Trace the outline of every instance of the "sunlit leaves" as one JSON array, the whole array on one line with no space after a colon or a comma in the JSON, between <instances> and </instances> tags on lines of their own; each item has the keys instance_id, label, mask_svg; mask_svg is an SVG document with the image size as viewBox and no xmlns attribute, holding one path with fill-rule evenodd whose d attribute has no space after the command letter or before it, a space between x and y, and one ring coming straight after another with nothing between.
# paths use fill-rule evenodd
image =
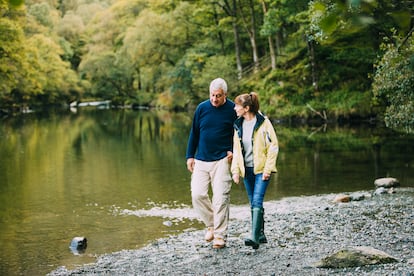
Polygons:
<instances>
[{"instance_id":1,"label":"sunlit leaves","mask_svg":"<svg viewBox=\"0 0 414 276\"><path fill-rule=\"evenodd\" d=\"M21 70L24 62L23 45L24 38L22 29L14 22L6 18L0 18L0 89L0 99L7 94L16 86L17 82L17 77L23 74Z\"/></svg>"},{"instance_id":2,"label":"sunlit leaves","mask_svg":"<svg viewBox=\"0 0 414 276\"><path fill-rule=\"evenodd\" d=\"M95 3L85 4L78 6L75 13L82 18L82 22L86 25L90 22L97 13L101 12L106 8L103 4L94 2Z\"/></svg>"},{"instance_id":3,"label":"sunlit leaves","mask_svg":"<svg viewBox=\"0 0 414 276\"><path fill-rule=\"evenodd\" d=\"M28 13L36 19L36 21L44 26L49 27L49 28L53 26L53 20L51 17L51 12L52 10L48 4L43 2L44 3L40 3L29 6Z\"/></svg>"},{"instance_id":4,"label":"sunlit leaves","mask_svg":"<svg viewBox=\"0 0 414 276\"><path fill-rule=\"evenodd\" d=\"M76 43L79 39L81 35L84 31L85 26L81 17L77 15L72 12L67 12L60 22L58 26L58 35L73 43Z\"/></svg>"},{"instance_id":5,"label":"sunlit leaves","mask_svg":"<svg viewBox=\"0 0 414 276\"><path fill-rule=\"evenodd\" d=\"M105 98L110 98L115 96L119 99L129 96L135 97L136 93L133 90L133 85L140 81L134 81L139 77L137 71L139 68L136 63L136 58L128 51L134 51L136 41L132 40L130 45L125 39L130 35L128 31L136 18L146 6L146 1L138 0L131 1L118 1L108 8L98 12L86 27L85 32L86 36L88 37L86 51L82 57L82 61L79 68L81 73L91 84L91 91L93 95ZM127 48L124 43L128 44Z\"/></svg>"},{"instance_id":6,"label":"sunlit leaves","mask_svg":"<svg viewBox=\"0 0 414 276\"><path fill-rule=\"evenodd\" d=\"M72 89L76 90L77 78L74 72L70 68L69 63L63 62L60 56L63 52L61 48L52 40L42 35L35 35L28 40L27 43L28 48L27 55L28 60L31 66L29 73L34 75L33 79L36 80L37 85L33 87L26 87L26 91L36 94L40 94L47 93L51 101L55 100L61 92L68 93Z\"/></svg>"}]
</instances>

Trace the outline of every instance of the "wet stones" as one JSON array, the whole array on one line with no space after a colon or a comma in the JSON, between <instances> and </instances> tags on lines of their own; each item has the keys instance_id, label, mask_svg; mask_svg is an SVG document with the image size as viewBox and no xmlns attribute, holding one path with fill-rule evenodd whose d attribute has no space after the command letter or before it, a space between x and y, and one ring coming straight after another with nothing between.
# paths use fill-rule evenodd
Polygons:
<instances>
[{"instance_id":1,"label":"wet stones","mask_svg":"<svg viewBox=\"0 0 414 276\"><path fill-rule=\"evenodd\" d=\"M376 188L372 193L367 195L361 194L355 194L351 195L341 194L336 196L333 200L334 203L345 203L353 201L359 201L363 200L372 196L376 196L384 194L391 194L396 193L396 192L395 188L400 186L400 183L398 179L390 177L385 177L387 178L379 178L374 181L374 184Z\"/></svg>"},{"instance_id":2,"label":"wet stones","mask_svg":"<svg viewBox=\"0 0 414 276\"><path fill-rule=\"evenodd\" d=\"M319 262L315 264L316 267L323 268L337 268L358 267L368 265L374 265L392 263L399 262L396 258L384 252L371 247L361 246L356 247L351 247L340 250L330 256L326 257Z\"/></svg>"}]
</instances>

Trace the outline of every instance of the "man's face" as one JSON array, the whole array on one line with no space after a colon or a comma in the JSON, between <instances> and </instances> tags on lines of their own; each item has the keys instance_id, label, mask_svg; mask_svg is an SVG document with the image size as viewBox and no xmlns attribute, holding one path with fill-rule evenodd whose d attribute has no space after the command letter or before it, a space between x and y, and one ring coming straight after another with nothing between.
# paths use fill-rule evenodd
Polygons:
<instances>
[{"instance_id":1,"label":"man's face","mask_svg":"<svg viewBox=\"0 0 414 276\"><path fill-rule=\"evenodd\" d=\"M218 107L224 104L225 102L226 96L224 92L220 89L209 92L211 93L210 94L210 100L211 104L215 107Z\"/></svg>"}]
</instances>

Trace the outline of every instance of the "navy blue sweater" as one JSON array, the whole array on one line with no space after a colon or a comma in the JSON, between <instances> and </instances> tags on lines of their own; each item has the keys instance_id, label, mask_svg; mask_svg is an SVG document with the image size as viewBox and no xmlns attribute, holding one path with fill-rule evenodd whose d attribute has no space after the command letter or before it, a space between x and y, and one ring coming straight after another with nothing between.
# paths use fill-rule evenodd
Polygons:
<instances>
[{"instance_id":1,"label":"navy blue sweater","mask_svg":"<svg viewBox=\"0 0 414 276\"><path fill-rule=\"evenodd\" d=\"M234 108L234 103L226 98L226 102L222 106L214 107L208 99L199 104L195 112L187 147L186 158L195 158L204 161L216 161L222 159L227 155L227 151L232 151L233 143L233 123L237 117Z\"/></svg>"}]
</instances>

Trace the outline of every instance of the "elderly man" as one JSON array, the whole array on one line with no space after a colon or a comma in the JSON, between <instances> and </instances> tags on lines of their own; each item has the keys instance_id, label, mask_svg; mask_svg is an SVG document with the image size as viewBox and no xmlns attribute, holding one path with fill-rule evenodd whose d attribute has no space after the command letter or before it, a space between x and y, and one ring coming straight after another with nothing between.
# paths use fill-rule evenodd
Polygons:
<instances>
[{"instance_id":1,"label":"elderly man","mask_svg":"<svg viewBox=\"0 0 414 276\"><path fill-rule=\"evenodd\" d=\"M188 170L192 173L191 182L192 205L208 229L204 238L208 242L213 241L213 248L221 248L225 247L227 234L229 214L230 194L232 179L229 170L229 165L232 159L233 133L233 124L236 118L236 114L234 110L234 103L227 99L227 84L223 78L217 78L212 81L210 85L210 98L200 103L196 108L188 141L186 156ZM210 184L212 191L212 200L208 195Z\"/></svg>"}]
</instances>

